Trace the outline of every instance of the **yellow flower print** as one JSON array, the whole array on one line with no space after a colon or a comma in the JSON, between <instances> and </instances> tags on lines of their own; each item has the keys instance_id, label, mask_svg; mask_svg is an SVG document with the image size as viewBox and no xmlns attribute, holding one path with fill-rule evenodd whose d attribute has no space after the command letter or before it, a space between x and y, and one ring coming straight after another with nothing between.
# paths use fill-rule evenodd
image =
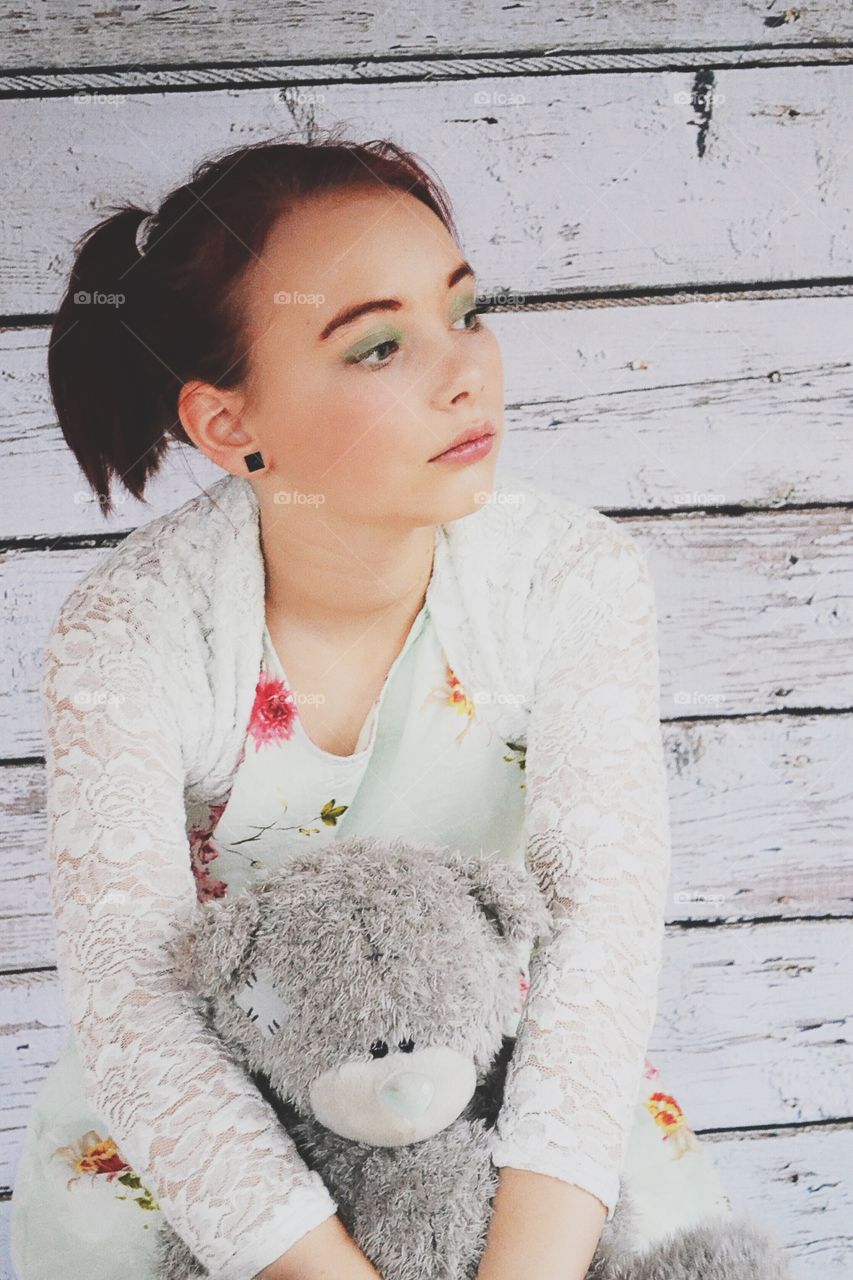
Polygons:
<instances>
[{"instance_id":1,"label":"yellow flower print","mask_svg":"<svg viewBox=\"0 0 853 1280\"><path fill-rule=\"evenodd\" d=\"M142 1191L140 1196L117 1195L118 1200L132 1198L140 1209L159 1212L159 1205L151 1193L141 1182L140 1178L124 1160L112 1138L102 1138L95 1130L89 1130L73 1144L58 1148L51 1154L64 1160L75 1173L66 1184L67 1191L85 1174L91 1174L93 1183L97 1175L109 1183L117 1181L132 1191Z\"/></svg>"},{"instance_id":2,"label":"yellow flower print","mask_svg":"<svg viewBox=\"0 0 853 1280\"><path fill-rule=\"evenodd\" d=\"M424 703L432 698L437 698L459 714L465 716L466 722L464 727L456 737L457 744L461 742L470 727L476 713L475 705L466 693L459 680L449 663L445 662L445 674L444 681L439 685L434 686Z\"/></svg>"},{"instance_id":3,"label":"yellow flower print","mask_svg":"<svg viewBox=\"0 0 853 1280\"><path fill-rule=\"evenodd\" d=\"M653 1092L647 1098L645 1106L658 1126L664 1130L664 1141L669 1141L671 1150L675 1159L679 1159L692 1150L700 1150L699 1144L693 1131L688 1124L680 1106L672 1096L662 1092Z\"/></svg>"}]
</instances>

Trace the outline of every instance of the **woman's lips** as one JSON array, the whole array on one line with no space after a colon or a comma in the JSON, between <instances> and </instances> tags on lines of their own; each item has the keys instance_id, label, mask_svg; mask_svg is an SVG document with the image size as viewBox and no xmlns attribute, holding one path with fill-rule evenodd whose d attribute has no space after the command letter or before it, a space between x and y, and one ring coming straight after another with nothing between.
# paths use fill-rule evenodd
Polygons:
<instances>
[{"instance_id":1,"label":"woman's lips","mask_svg":"<svg viewBox=\"0 0 853 1280\"><path fill-rule=\"evenodd\" d=\"M472 462L488 455L494 445L495 432L485 431L480 437L451 448L430 460L436 462Z\"/></svg>"}]
</instances>

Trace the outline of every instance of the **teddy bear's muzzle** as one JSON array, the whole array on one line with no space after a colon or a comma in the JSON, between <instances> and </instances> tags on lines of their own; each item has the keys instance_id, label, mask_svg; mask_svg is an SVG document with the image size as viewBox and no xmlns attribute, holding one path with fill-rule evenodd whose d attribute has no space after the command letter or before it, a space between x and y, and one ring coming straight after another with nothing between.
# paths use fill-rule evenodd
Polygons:
<instances>
[{"instance_id":1,"label":"teddy bear's muzzle","mask_svg":"<svg viewBox=\"0 0 853 1280\"><path fill-rule=\"evenodd\" d=\"M435 1094L435 1084L429 1076L409 1070L404 1070L391 1076L383 1085L380 1091L380 1097L385 1105L404 1119L414 1121L426 1112Z\"/></svg>"},{"instance_id":2,"label":"teddy bear's muzzle","mask_svg":"<svg viewBox=\"0 0 853 1280\"><path fill-rule=\"evenodd\" d=\"M350 1061L327 1071L313 1081L309 1088L310 1103L315 1118L328 1129L343 1137L377 1146L398 1146L420 1141L433 1136L452 1123L463 1111L476 1089L477 1075L472 1059L446 1046L431 1046L413 1053L391 1053L380 1059Z\"/></svg>"}]
</instances>

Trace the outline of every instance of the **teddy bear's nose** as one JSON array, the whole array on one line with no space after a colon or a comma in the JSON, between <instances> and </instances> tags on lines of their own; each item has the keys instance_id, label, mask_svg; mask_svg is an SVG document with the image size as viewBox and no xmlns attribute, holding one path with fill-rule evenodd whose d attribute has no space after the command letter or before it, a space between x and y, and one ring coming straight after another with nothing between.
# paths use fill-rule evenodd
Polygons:
<instances>
[{"instance_id":1,"label":"teddy bear's nose","mask_svg":"<svg viewBox=\"0 0 853 1280\"><path fill-rule=\"evenodd\" d=\"M404 1118L413 1119L423 1114L429 1106L434 1095L435 1087L430 1077L424 1074L410 1071L400 1071L389 1077L383 1084L379 1092L382 1102L395 1112Z\"/></svg>"}]
</instances>

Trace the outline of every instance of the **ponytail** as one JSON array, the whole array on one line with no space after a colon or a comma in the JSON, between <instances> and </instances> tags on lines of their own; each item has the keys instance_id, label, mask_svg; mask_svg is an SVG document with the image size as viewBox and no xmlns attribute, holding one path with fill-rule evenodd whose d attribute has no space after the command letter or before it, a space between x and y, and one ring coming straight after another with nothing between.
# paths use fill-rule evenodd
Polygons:
<instances>
[{"instance_id":1,"label":"ponytail","mask_svg":"<svg viewBox=\"0 0 853 1280\"><path fill-rule=\"evenodd\" d=\"M63 434L106 515L112 513L111 481L116 477L136 499L141 499L148 477L158 469L160 457L167 445L157 411L165 373L146 346L146 267L136 243L136 234L147 211L126 206L92 228L79 243L67 290L55 317L48 348L48 371L51 394Z\"/></svg>"}]
</instances>

